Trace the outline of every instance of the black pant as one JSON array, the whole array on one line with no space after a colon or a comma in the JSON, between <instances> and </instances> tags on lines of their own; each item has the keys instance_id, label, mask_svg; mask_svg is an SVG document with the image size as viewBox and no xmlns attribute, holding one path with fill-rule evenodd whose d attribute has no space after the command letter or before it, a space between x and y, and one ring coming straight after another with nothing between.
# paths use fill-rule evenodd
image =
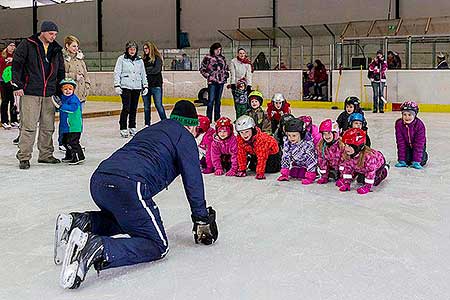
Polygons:
<instances>
[{"instance_id":1,"label":"black pant","mask_svg":"<svg viewBox=\"0 0 450 300\"><path fill-rule=\"evenodd\" d=\"M121 95L123 107L120 116L119 125L120 123L120 130L131 128L136 128L136 116L139 98L141 90L137 90L123 89ZM129 119L128 124L128 128L127 125L127 119Z\"/></svg>"},{"instance_id":2,"label":"black pant","mask_svg":"<svg viewBox=\"0 0 450 300\"><path fill-rule=\"evenodd\" d=\"M84 160L85 158L84 153L82 149L79 140L80 142L81 133L79 132L75 132L71 133L64 133L63 135L62 142L66 149L66 154L65 159L69 160L74 158L74 156L78 158L78 160Z\"/></svg>"},{"instance_id":3,"label":"black pant","mask_svg":"<svg viewBox=\"0 0 450 300\"><path fill-rule=\"evenodd\" d=\"M406 151L406 161L405 161L407 165L411 165L413 162L413 149L410 147L408 147ZM425 166L427 162L428 158L428 155L426 151L426 146L425 144L423 151L422 160L419 162L421 166Z\"/></svg>"},{"instance_id":4,"label":"black pant","mask_svg":"<svg viewBox=\"0 0 450 300\"><path fill-rule=\"evenodd\" d=\"M281 168L281 154L280 152L269 156L266 162L265 174L266 173L276 173L280 172ZM255 154L250 156L249 169L252 171L256 171L257 162L257 158Z\"/></svg>"},{"instance_id":5,"label":"black pant","mask_svg":"<svg viewBox=\"0 0 450 300\"><path fill-rule=\"evenodd\" d=\"M271 127L272 133L273 135L276 131L280 123L281 122L274 119L271 122Z\"/></svg>"},{"instance_id":6,"label":"black pant","mask_svg":"<svg viewBox=\"0 0 450 300\"><path fill-rule=\"evenodd\" d=\"M322 87L327 85L327 81L321 81L323 82L315 83L314 84L314 90L315 96L320 96L321 98L322 94Z\"/></svg>"},{"instance_id":7,"label":"black pant","mask_svg":"<svg viewBox=\"0 0 450 300\"><path fill-rule=\"evenodd\" d=\"M11 84L2 82L1 81L2 89L1 97L2 99L0 108L1 112L1 123L9 123L9 121L13 122L17 122L18 121L17 117L17 113L16 109L14 105L14 101L13 88ZM9 119L8 112L8 103L9 105L9 112L11 119Z\"/></svg>"}]
</instances>

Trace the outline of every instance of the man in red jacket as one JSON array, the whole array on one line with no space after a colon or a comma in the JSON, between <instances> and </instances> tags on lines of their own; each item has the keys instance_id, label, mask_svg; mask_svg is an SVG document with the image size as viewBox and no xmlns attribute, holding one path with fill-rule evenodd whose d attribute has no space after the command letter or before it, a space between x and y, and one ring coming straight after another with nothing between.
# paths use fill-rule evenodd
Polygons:
<instances>
[{"instance_id":1,"label":"man in red jacket","mask_svg":"<svg viewBox=\"0 0 450 300\"><path fill-rule=\"evenodd\" d=\"M260 180L265 179L265 172L270 173L276 173L280 171L281 167L281 158L277 141L271 136L263 132L256 126L255 122L251 117L244 115L239 118L236 122L236 129L239 133L238 138L238 172L236 176L241 177L245 177L249 158L250 157L249 169L256 172L256 179Z\"/></svg>"}]
</instances>

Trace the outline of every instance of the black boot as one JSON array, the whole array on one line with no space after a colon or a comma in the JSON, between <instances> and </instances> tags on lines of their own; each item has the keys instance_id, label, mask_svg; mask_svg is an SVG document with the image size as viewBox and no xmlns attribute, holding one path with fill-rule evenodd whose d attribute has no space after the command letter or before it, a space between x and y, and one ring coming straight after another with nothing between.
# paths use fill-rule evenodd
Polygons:
<instances>
[{"instance_id":1,"label":"black boot","mask_svg":"<svg viewBox=\"0 0 450 300\"><path fill-rule=\"evenodd\" d=\"M29 160L23 160L19 162L19 168L22 169L29 169L30 167L30 165Z\"/></svg>"}]
</instances>

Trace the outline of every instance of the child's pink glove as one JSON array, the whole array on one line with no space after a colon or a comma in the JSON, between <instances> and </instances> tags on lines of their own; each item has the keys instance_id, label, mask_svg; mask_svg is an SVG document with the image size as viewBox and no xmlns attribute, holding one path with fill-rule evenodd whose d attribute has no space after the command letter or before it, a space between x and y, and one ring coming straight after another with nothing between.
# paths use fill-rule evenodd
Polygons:
<instances>
[{"instance_id":1,"label":"child's pink glove","mask_svg":"<svg viewBox=\"0 0 450 300\"><path fill-rule=\"evenodd\" d=\"M319 184L325 184L329 182L328 178L328 174L324 174L317 182Z\"/></svg>"},{"instance_id":2,"label":"child's pink glove","mask_svg":"<svg viewBox=\"0 0 450 300\"><path fill-rule=\"evenodd\" d=\"M237 172L233 170L229 170L226 174L226 176L236 176Z\"/></svg>"},{"instance_id":3,"label":"child's pink glove","mask_svg":"<svg viewBox=\"0 0 450 300\"><path fill-rule=\"evenodd\" d=\"M281 174L278 178L277 180L280 181L289 181L289 170L288 168L284 168L282 169L281 170Z\"/></svg>"},{"instance_id":4,"label":"child's pink glove","mask_svg":"<svg viewBox=\"0 0 450 300\"><path fill-rule=\"evenodd\" d=\"M350 191L350 182L344 181L340 187L339 186L339 191L343 192L348 191Z\"/></svg>"},{"instance_id":5,"label":"child's pink glove","mask_svg":"<svg viewBox=\"0 0 450 300\"><path fill-rule=\"evenodd\" d=\"M314 172L306 172L305 174L305 178L301 180L302 184L304 185L308 185L313 183L316 177L316 173Z\"/></svg>"},{"instance_id":6,"label":"child's pink glove","mask_svg":"<svg viewBox=\"0 0 450 300\"><path fill-rule=\"evenodd\" d=\"M258 180L262 180L266 179L265 175L263 174L258 174L254 177Z\"/></svg>"},{"instance_id":7,"label":"child's pink glove","mask_svg":"<svg viewBox=\"0 0 450 300\"><path fill-rule=\"evenodd\" d=\"M220 176L224 174L224 171L221 169L217 169L214 174L217 176Z\"/></svg>"},{"instance_id":8,"label":"child's pink glove","mask_svg":"<svg viewBox=\"0 0 450 300\"><path fill-rule=\"evenodd\" d=\"M372 187L372 184L365 184L365 185L357 189L358 194L366 194L370 192Z\"/></svg>"},{"instance_id":9,"label":"child's pink glove","mask_svg":"<svg viewBox=\"0 0 450 300\"><path fill-rule=\"evenodd\" d=\"M336 186L340 188L344 183L345 182L343 178L341 178L337 180L335 184Z\"/></svg>"},{"instance_id":10,"label":"child's pink glove","mask_svg":"<svg viewBox=\"0 0 450 300\"><path fill-rule=\"evenodd\" d=\"M208 167L202 170L203 175L204 174L210 174L214 172L214 169L212 168L208 168Z\"/></svg>"}]
</instances>

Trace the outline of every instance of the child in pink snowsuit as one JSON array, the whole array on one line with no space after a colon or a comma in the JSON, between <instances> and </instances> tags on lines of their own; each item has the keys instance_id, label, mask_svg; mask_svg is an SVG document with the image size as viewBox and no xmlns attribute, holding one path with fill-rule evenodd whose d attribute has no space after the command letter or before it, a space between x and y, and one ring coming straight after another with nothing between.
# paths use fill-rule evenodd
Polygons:
<instances>
[{"instance_id":1,"label":"child in pink snowsuit","mask_svg":"<svg viewBox=\"0 0 450 300\"><path fill-rule=\"evenodd\" d=\"M213 166L215 170L214 174L218 176L223 175L226 170L226 176L236 176L238 168L237 157L238 148L237 147L237 139L233 132L233 125L230 119L226 117L222 117L217 120L215 128L216 128L216 134L214 135L211 147L211 157Z\"/></svg>"},{"instance_id":2,"label":"child in pink snowsuit","mask_svg":"<svg viewBox=\"0 0 450 300\"><path fill-rule=\"evenodd\" d=\"M199 126L197 128L197 137L202 134L204 134L200 143L198 147L206 152L205 156L201 158L200 162L202 169L202 173L209 174L213 172L213 166L211 158L211 146L215 132L215 130L210 127L210 121L207 117L202 115L198 115L199 122Z\"/></svg>"},{"instance_id":3,"label":"child in pink snowsuit","mask_svg":"<svg viewBox=\"0 0 450 300\"><path fill-rule=\"evenodd\" d=\"M357 189L358 194L366 194L371 191L372 187L380 184L380 182L386 178L388 174L389 165L385 164L385 159L382 153L376 150L371 149L365 145L366 141L364 130L357 128L353 128L346 131L341 139L345 145L344 161L341 166L342 172L342 178L338 184L340 192L349 191L352 180L358 174L362 174L364 177L364 185Z\"/></svg>"},{"instance_id":4,"label":"child in pink snowsuit","mask_svg":"<svg viewBox=\"0 0 450 300\"><path fill-rule=\"evenodd\" d=\"M321 139L321 134L320 134L317 126L313 124L313 121L311 116L300 116L299 119L304 122L306 131L309 132L313 140L315 146L317 146L317 145Z\"/></svg>"},{"instance_id":5,"label":"child in pink snowsuit","mask_svg":"<svg viewBox=\"0 0 450 300\"><path fill-rule=\"evenodd\" d=\"M344 144L340 141L339 136L339 127L338 123L334 122L330 119L326 119L320 124L319 131L322 136L322 138L319 142L316 148L318 155L318 167L321 178L316 182L319 184L325 184L329 182L329 178L333 177L337 180L339 177L339 168L342 162L342 157L344 150ZM330 172L335 174L331 176Z\"/></svg>"}]
</instances>

